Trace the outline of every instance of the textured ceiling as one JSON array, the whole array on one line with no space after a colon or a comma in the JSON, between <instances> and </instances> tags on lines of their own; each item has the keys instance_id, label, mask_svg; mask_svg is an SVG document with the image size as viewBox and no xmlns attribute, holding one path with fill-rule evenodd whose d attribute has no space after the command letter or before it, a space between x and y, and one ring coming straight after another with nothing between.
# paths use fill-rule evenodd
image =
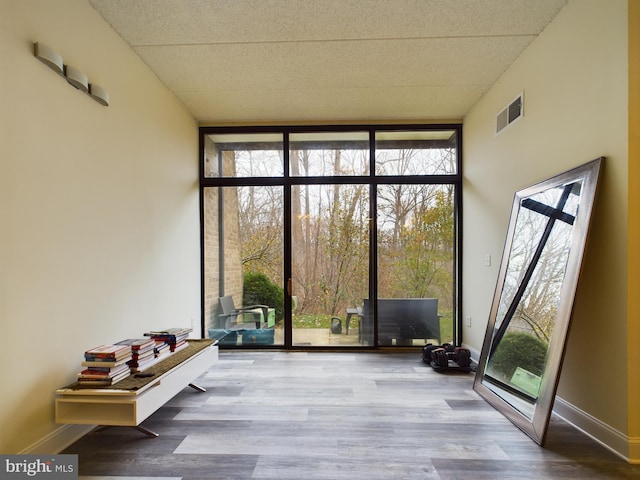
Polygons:
<instances>
[{"instance_id":1,"label":"textured ceiling","mask_svg":"<svg viewBox=\"0 0 640 480\"><path fill-rule=\"evenodd\" d=\"M475 103L558 13L568 0L88 0L93 6L202 124L275 122L412 121L461 119Z\"/></svg>"}]
</instances>

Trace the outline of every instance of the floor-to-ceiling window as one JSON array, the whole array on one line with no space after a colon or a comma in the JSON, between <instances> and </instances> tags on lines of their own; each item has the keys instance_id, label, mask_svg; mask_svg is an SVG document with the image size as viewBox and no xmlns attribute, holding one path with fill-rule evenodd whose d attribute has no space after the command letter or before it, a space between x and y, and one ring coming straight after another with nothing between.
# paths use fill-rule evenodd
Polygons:
<instances>
[{"instance_id":1,"label":"floor-to-ceiling window","mask_svg":"<svg viewBox=\"0 0 640 480\"><path fill-rule=\"evenodd\" d=\"M201 127L201 176L203 327L206 337L219 339L221 347L349 348L386 346L407 347L458 341L459 301L459 220L461 182L460 159L461 129L458 125L395 125L389 126Z\"/></svg>"}]
</instances>

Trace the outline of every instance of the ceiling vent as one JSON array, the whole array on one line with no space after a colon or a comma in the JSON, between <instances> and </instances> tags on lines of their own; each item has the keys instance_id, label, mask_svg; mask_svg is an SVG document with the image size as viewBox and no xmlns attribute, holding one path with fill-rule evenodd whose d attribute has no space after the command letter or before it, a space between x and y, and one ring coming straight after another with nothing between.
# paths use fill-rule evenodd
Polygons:
<instances>
[{"instance_id":1,"label":"ceiling vent","mask_svg":"<svg viewBox=\"0 0 640 480\"><path fill-rule=\"evenodd\" d=\"M523 116L523 93L522 93L499 113L496 118L496 135L498 134L507 127Z\"/></svg>"}]
</instances>

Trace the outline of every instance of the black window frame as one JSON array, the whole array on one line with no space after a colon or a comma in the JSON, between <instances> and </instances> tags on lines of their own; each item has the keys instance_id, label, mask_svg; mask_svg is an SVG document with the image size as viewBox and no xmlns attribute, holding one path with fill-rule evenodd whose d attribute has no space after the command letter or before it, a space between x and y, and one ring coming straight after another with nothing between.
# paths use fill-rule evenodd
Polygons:
<instances>
[{"instance_id":1,"label":"black window frame","mask_svg":"<svg viewBox=\"0 0 640 480\"><path fill-rule=\"evenodd\" d=\"M375 232L377 232L377 218L376 191L378 185L389 184L446 184L454 186L454 232L455 252L454 285L455 289L454 302L455 321L453 325L453 340L456 345L462 345L462 248L463 228L462 224L463 196L462 186L463 180L462 123L453 123L413 124L365 124L315 125L203 126L199 127L199 191L200 225L201 289L201 330L203 337L205 330L205 298L204 192L206 188L216 187L265 186L282 186L286 192L292 185L315 184L368 184L372 190L370 212L373 221L370 248L370 284L371 298L375 305L377 299L377 242ZM376 175L375 168L376 132L447 131L455 131L456 172L449 174L427 175ZM290 134L308 133L358 132L367 131L369 135L370 165L368 174L362 175L319 176L291 176L289 165L289 138ZM283 134L283 175L275 177L206 177L205 172L205 136L215 134L258 134L261 133ZM290 231L291 224L290 211L290 196L285 195L284 212L284 232ZM289 241L285 235L284 259L290 258L291 248ZM284 269L284 278L292 278L291 265L285 262ZM289 339L285 338L285 344L276 348L293 349L289 332ZM291 296L285 295L285 310L291 310ZM374 328L374 348L378 348L377 328ZM299 350L313 350L318 347L295 348ZM374 325L378 324L374 311ZM344 347L330 347L338 350Z\"/></svg>"}]
</instances>

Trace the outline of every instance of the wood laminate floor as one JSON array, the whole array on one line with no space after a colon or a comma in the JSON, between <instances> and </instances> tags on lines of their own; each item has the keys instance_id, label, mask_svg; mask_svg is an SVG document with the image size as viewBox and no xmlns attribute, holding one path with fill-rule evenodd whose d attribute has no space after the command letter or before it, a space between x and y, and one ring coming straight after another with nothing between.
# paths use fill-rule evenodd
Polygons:
<instances>
[{"instance_id":1,"label":"wood laminate floor","mask_svg":"<svg viewBox=\"0 0 640 480\"><path fill-rule=\"evenodd\" d=\"M79 479L131 479L238 480L243 479L322 480L503 479L640 479L640 465L630 465L561 420L553 417L545 449L541 448L472 391L473 373L439 373L422 363L419 352L397 353L223 351L217 364L195 382L208 390L204 394L188 387L142 424L161 435L155 439L130 428L118 427L90 433L61 453L79 453Z\"/></svg>"}]
</instances>

